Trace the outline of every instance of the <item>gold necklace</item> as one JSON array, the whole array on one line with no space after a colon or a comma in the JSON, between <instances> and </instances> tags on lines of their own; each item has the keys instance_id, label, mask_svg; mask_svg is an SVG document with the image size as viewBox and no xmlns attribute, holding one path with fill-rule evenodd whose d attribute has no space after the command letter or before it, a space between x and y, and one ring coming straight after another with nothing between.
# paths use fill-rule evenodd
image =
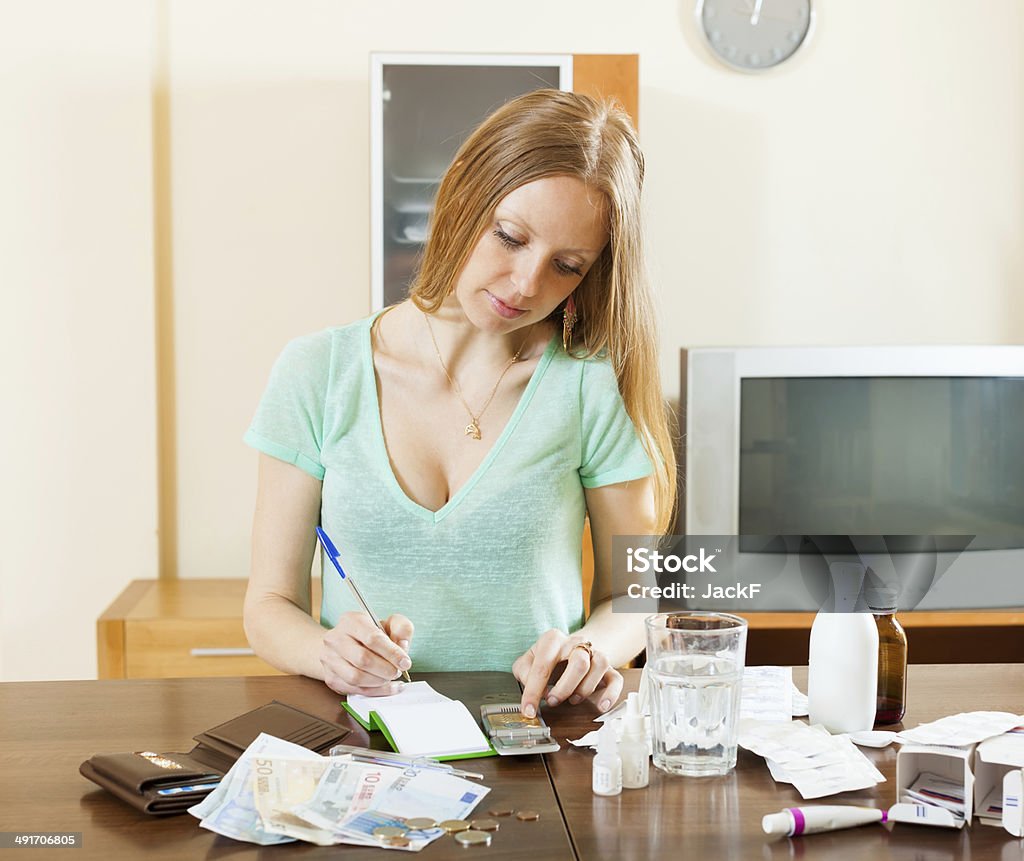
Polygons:
<instances>
[{"instance_id":1,"label":"gold necklace","mask_svg":"<svg viewBox=\"0 0 1024 861\"><path fill-rule=\"evenodd\" d=\"M475 414L466 401L458 384L452 377L442 357L429 319L429 315L424 312L424 317L437 358L446 377L471 419L464 431L465 435L477 440L481 440L480 419L494 398L502 380L512 365L518 361L528 339L528 334L514 355L505 365L485 403Z\"/></svg>"}]
</instances>

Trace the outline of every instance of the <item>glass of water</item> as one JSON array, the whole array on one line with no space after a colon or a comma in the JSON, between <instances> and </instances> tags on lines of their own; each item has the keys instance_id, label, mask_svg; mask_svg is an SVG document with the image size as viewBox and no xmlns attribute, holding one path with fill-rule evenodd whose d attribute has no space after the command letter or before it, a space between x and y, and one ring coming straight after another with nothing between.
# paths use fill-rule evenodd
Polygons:
<instances>
[{"instance_id":1,"label":"glass of water","mask_svg":"<svg viewBox=\"0 0 1024 861\"><path fill-rule=\"evenodd\" d=\"M734 615L709 612L682 612L653 615L646 620L648 681L651 697L654 765L667 773L689 776L725 775L735 766L737 753L737 728L747 631L747 620Z\"/></svg>"}]
</instances>

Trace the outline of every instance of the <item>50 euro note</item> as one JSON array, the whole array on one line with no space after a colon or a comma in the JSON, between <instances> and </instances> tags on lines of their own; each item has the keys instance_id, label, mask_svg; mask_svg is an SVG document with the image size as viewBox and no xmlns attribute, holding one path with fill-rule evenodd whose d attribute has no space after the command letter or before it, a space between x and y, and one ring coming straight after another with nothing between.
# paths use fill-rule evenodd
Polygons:
<instances>
[{"instance_id":1,"label":"50 euro note","mask_svg":"<svg viewBox=\"0 0 1024 861\"><path fill-rule=\"evenodd\" d=\"M261 733L251 744L223 778L218 787L201 802L187 811L199 819L202 827L233 839L263 845L270 845L294 841L294 837L268 831L264 826L256 806L253 788L253 762L256 757L282 756L324 762L324 757L298 745Z\"/></svg>"},{"instance_id":2,"label":"50 euro note","mask_svg":"<svg viewBox=\"0 0 1024 861\"><path fill-rule=\"evenodd\" d=\"M276 756L257 756L252 759L252 772L254 804L266 833L281 835L321 845L331 845L337 842L331 830L319 827L296 815L291 809L313 796L322 777L329 767L329 760L321 758L317 760Z\"/></svg>"}]
</instances>

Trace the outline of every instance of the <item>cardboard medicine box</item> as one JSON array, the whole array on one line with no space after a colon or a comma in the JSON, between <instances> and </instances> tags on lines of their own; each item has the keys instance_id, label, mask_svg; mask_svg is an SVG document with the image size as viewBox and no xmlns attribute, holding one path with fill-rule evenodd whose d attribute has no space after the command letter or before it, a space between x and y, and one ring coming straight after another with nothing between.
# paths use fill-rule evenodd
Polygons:
<instances>
[{"instance_id":1,"label":"cardboard medicine box","mask_svg":"<svg viewBox=\"0 0 1024 861\"><path fill-rule=\"evenodd\" d=\"M990 819L982 821L1002 825L1010 834L1024 837L1024 825L1021 806L1024 787L1024 730L1019 729L988 739L976 745L960 747L905 744L897 754L896 792L897 802L889 811L889 821L957 828L971 822L975 811L996 787L1002 787L1002 817L998 823ZM964 819L960 820L950 811L941 807L898 801L923 772L929 772L962 784L964 792Z\"/></svg>"},{"instance_id":2,"label":"cardboard medicine box","mask_svg":"<svg viewBox=\"0 0 1024 861\"><path fill-rule=\"evenodd\" d=\"M1016 836L1024 836L1024 826L1022 822L1021 799L1022 774L1024 770L1024 727L986 740L977 745L974 758L974 771L975 777L974 802L980 813L983 801L995 790L1001 790L1002 800L1002 819L982 818L984 824L1001 824L1007 831Z\"/></svg>"},{"instance_id":3,"label":"cardboard medicine box","mask_svg":"<svg viewBox=\"0 0 1024 861\"><path fill-rule=\"evenodd\" d=\"M974 787L974 777L971 766L974 746L956 747L908 744L901 747L897 755L896 795L897 803L889 810L888 821L931 825L961 829L973 817ZM929 772L962 784L964 789L964 817L961 821L950 811L941 807L898 801L923 772Z\"/></svg>"}]
</instances>

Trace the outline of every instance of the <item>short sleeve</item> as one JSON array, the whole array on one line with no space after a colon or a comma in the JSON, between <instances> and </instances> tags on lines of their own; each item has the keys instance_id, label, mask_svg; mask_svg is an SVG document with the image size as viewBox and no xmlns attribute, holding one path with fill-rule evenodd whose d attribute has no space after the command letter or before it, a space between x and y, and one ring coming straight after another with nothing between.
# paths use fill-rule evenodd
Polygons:
<instances>
[{"instance_id":1,"label":"short sleeve","mask_svg":"<svg viewBox=\"0 0 1024 861\"><path fill-rule=\"evenodd\" d=\"M652 465L638 438L635 427L626 410L611 363L605 359L584 360L581 381L581 417L582 445L580 474L583 487L592 488L646 477L652 473Z\"/></svg>"},{"instance_id":2,"label":"short sleeve","mask_svg":"<svg viewBox=\"0 0 1024 861\"><path fill-rule=\"evenodd\" d=\"M271 456L297 466L318 480L322 480L325 472L321 459L326 396L330 372L332 338L329 330L295 339L287 345L273 366L268 384L244 439L247 444Z\"/></svg>"}]
</instances>

